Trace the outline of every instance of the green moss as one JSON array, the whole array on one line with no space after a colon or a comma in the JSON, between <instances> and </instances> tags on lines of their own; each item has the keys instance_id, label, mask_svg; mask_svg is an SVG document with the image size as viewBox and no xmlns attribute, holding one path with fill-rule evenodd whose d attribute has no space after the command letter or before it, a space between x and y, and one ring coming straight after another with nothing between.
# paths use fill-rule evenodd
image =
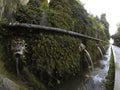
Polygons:
<instances>
[{"instance_id":1,"label":"green moss","mask_svg":"<svg viewBox=\"0 0 120 90\"><path fill-rule=\"evenodd\" d=\"M50 27L51 26L56 27L60 28L59 27L63 29L71 30L73 28L70 26L73 26L72 20L70 16L70 15L63 13L64 12L59 13L49 12L49 14L47 15L49 15L48 19Z\"/></svg>"},{"instance_id":2,"label":"green moss","mask_svg":"<svg viewBox=\"0 0 120 90\"><path fill-rule=\"evenodd\" d=\"M100 19L98 17L94 17L94 16L87 13L87 12L84 8L82 4L75 0L60 0L62 1L56 0L51 0L50 4L48 6L47 0L43 1L44 0L33 0L35 1L30 0L29 4L25 6L19 6L17 11L15 15L16 21L23 23L27 23L40 24L40 23L42 16L42 12L44 12L45 10L47 17L47 22L48 26L56 27L64 29L70 30L84 34L101 39L106 40L107 40L105 29L105 26L101 24Z\"/></svg>"},{"instance_id":3,"label":"green moss","mask_svg":"<svg viewBox=\"0 0 120 90\"><path fill-rule=\"evenodd\" d=\"M44 84L42 83L38 80L37 79L29 70L25 67L23 71L24 72L23 75L24 73L24 78L28 80L26 81L28 81L30 85L35 87L34 90L36 88L42 90L47 90Z\"/></svg>"},{"instance_id":4,"label":"green moss","mask_svg":"<svg viewBox=\"0 0 120 90\"><path fill-rule=\"evenodd\" d=\"M0 42L0 87L4 87L3 84L3 79L6 78L7 78L11 80L15 83L20 86L20 90L29 90L25 87L26 86L20 83L18 83L18 81L16 80L18 80L15 75L16 74L14 74L10 72L9 73L9 68L11 68L7 65L10 64L12 64L10 66L13 68L12 69L16 67L13 67L12 66L13 61L14 62L13 60L12 63L9 62L9 60L6 53L6 46L5 46L7 42L3 41L5 40L3 38ZM7 48L8 50L8 47Z\"/></svg>"},{"instance_id":5,"label":"green moss","mask_svg":"<svg viewBox=\"0 0 120 90\"><path fill-rule=\"evenodd\" d=\"M29 77L25 80L29 83L27 84L30 85L35 88L42 88L43 84L45 88L49 87L53 87L57 84L59 84L63 82L65 77L68 76L70 76L81 75L84 70L84 68L88 68L88 67L83 65L83 62L86 63L83 57L84 56L83 52L79 50L79 47L82 41L80 38L68 35L58 33L54 32L44 32L40 31L39 33L31 33L31 29L30 31L26 29L26 32L23 33L29 34L30 38L28 37L22 37L18 36L18 32L14 33L16 36L9 38L8 42L6 43L10 43L11 41L12 40L18 38L24 39L27 45L26 49L27 51L25 54L25 58L20 60L20 68L21 66L20 72L23 78L24 77ZM99 52L96 45L96 41L88 40L87 42L85 39L86 43L86 49L89 51L93 61L95 62L98 58ZM6 62L12 62L10 63L6 63L7 65L5 66L10 67L9 70L10 71L13 73L16 73L15 68L15 61L13 57L12 59L12 54L10 54L6 56L10 59ZM10 49L9 51L8 49L6 53L11 53ZM28 71L24 70L24 66L25 68L26 66ZM99 43L100 46L105 45ZM33 80L30 78L34 77ZM19 31L19 28L16 29ZM34 84L31 83L34 82ZM93 47L95 48L90 48ZM26 73L28 74L23 74ZM39 85L40 82L40 87Z\"/></svg>"},{"instance_id":6,"label":"green moss","mask_svg":"<svg viewBox=\"0 0 120 90\"><path fill-rule=\"evenodd\" d=\"M8 34L11 36L7 37L6 36L6 40L4 40L4 47L10 47L11 41L17 38L21 38L24 39L27 44L25 55L25 58L22 58L20 62L20 73L23 73L22 77L28 77L25 79L28 84L36 89L39 88L43 90L46 90L47 87L53 87L57 84L59 84L63 82L65 77L68 76L74 76L79 74L81 75L84 70L84 68L88 68L89 67L82 65L86 63L84 59L84 55L83 52L79 50L79 45L80 47L81 42L86 45L86 49L89 51L93 61L94 61L98 60L99 54L96 43L100 46L106 45L103 43L97 43L96 41L88 40L85 39L72 36L58 33L54 32L36 31L35 33L35 30L23 29L23 33L21 33L20 28L16 28L17 32L11 31L5 32L8 36ZM42 13L43 12L45 11L47 15L47 19L48 23L49 26L61 28L74 31L77 32L97 38L106 40L106 37L100 23L99 24L99 20L93 16L89 15L85 9L84 8L82 4L75 0L51 0L49 7L45 0L30 0L30 1L27 5L23 6L19 5L19 6L15 15L16 22L17 21L21 23L25 23L40 24ZM6 67L11 67L7 70L14 74L16 73L15 66L15 62L11 49L6 48L4 52L7 54L6 60L8 60L4 62L6 63ZM26 35L22 37L21 36L22 34Z\"/></svg>"}]
</instances>

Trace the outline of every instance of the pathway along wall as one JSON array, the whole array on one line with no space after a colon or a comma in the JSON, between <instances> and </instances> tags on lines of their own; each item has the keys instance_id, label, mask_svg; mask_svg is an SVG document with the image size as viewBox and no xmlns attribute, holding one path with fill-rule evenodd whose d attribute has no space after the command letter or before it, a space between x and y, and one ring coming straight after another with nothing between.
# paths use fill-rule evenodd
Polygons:
<instances>
[{"instance_id":1,"label":"pathway along wall","mask_svg":"<svg viewBox=\"0 0 120 90\"><path fill-rule=\"evenodd\" d=\"M19 55L19 65L18 67L20 76L26 80L30 86L34 87L34 89L37 88L44 90L45 90L46 87L53 87L57 84L59 84L63 82L66 77L80 75L89 67L85 59L85 55L82 48L81 43L83 43L90 54L94 63L98 62L99 58L101 57L97 47L99 44L99 46L102 50L104 53L103 47L106 44L102 43L98 43L95 41L89 40L83 39L76 37L64 34L62 34L55 32L45 32L44 30L39 32L35 31L37 30L28 29L24 29L24 27L21 31L20 28L15 28L15 30L8 30L7 33L8 37L4 38L2 42L4 42L5 49L7 58L5 62L6 62L6 67L10 67L7 69L11 72L16 74L16 56ZM9 32L9 36L8 34Z\"/></svg>"}]
</instances>

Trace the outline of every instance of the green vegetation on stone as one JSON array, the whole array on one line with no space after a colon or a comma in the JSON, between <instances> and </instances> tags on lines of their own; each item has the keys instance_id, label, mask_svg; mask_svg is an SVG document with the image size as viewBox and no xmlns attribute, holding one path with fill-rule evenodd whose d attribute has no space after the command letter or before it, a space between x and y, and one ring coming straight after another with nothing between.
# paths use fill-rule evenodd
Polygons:
<instances>
[{"instance_id":1,"label":"green vegetation on stone","mask_svg":"<svg viewBox=\"0 0 120 90\"><path fill-rule=\"evenodd\" d=\"M115 33L115 34L111 36L114 40L114 43L115 45L120 47L120 23L118 26L117 33Z\"/></svg>"},{"instance_id":2,"label":"green vegetation on stone","mask_svg":"<svg viewBox=\"0 0 120 90\"><path fill-rule=\"evenodd\" d=\"M77 32L94 37L105 40L108 40L109 38L109 31L108 33L109 26L108 22L106 20L105 14L102 14L100 20L98 17L94 17L93 15L88 14L81 3L75 0L51 0L51 1L48 5L47 0L43 1L44 0L33 0L35 1L30 0L30 1L27 6L26 4L25 6L19 5L18 9L15 15L16 22L17 21L21 23L25 23L40 24L41 20L43 16L42 14L44 11L47 16L46 18L47 20L47 26L57 27L60 28Z\"/></svg>"},{"instance_id":3,"label":"green vegetation on stone","mask_svg":"<svg viewBox=\"0 0 120 90\"><path fill-rule=\"evenodd\" d=\"M37 33L32 30L33 29L30 30L24 29L24 34L27 36L19 36L21 35L20 28L16 28L17 32L12 31L8 30L9 31L4 33L10 35L9 37L6 37L4 41L3 41L5 49L6 57L5 66L10 68L7 68L9 72L10 72L14 75L16 75L16 69L15 58L13 57L13 53L11 50L11 41L13 40L20 39L24 39L27 45L26 46L26 50L25 55L22 59L21 57L19 68L20 74L21 75L20 79L28 83L26 84L31 87L35 90L39 89L40 90L45 90L50 87L52 88L53 87L62 83L66 77L72 76L81 75L85 68L88 68L88 65L87 65L85 60L84 59L85 55L82 50L79 50L80 44L83 43L90 54L94 62L98 62L96 61L100 56L99 52L97 48L97 45L102 48L105 44L106 43L95 42L97 41L88 40L68 35L58 33L54 32L47 32L41 31ZM23 6L19 4L17 9L16 14L14 14L16 22L25 23L38 24L40 25L43 18L43 13L44 11L47 17L47 26L62 28L64 29L73 31L87 35L100 39L108 41L107 36L105 32L106 27L101 23L99 18L91 15L87 13L82 4L77 0L51 0L50 4L47 3L47 0L30 0L30 2L26 5Z\"/></svg>"},{"instance_id":4,"label":"green vegetation on stone","mask_svg":"<svg viewBox=\"0 0 120 90\"><path fill-rule=\"evenodd\" d=\"M107 79L106 82L106 90L114 90L114 86L115 74L115 66L113 53L112 51L110 61L110 66L109 64L110 68L109 66L108 76L105 78Z\"/></svg>"}]
</instances>

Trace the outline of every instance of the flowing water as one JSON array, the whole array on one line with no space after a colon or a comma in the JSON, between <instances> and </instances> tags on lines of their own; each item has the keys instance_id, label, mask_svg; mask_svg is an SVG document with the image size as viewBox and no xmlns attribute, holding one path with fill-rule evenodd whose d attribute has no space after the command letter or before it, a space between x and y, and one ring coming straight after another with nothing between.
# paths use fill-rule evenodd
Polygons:
<instances>
[{"instance_id":1,"label":"flowing water","mask_svg":"<svg viewBox=\"0 0 120 90\"><path fill-rule=\"evenodd\" d=\"M91 67L93 71L94 68L93 63L90 55L88 51L86 49L84 50L86 54L86 56L87 56L89 61L88 62L90 61Z\"/></svg>"},{"instance_id":2,"label":"flowing water","mask_svg":"<svg viewBox=\"0 0 120 90\"><path fill-rule=\"evenodd\" d=\"M58 86L57 89L54 90L106 90L105 87L104 83L106 79L107 74L109 69L109 62L111 51L110 47L107 51L102 60L98 60L99 62L99 66L98 64L95 68L94 66L94 70L90 72L88 72L85 74L85 78L81 77L77 77L71 78L70 79L65 81L62 85Z\"/></svg>"},{"instance_id":3,"label":"flowing water","mask_svg":"<svg viewBox=\"0 0 120 90\"><path fill-rule=\"evenodd\" d=\"M16 71L18 77L19 75L19 57L16 57Z\"/></svg>"},{"instance_id":4,"label":"flowing water","mask_svg":"<svg viewBox=\"0 0 120 90\"><path fill-rule=\"evenodd\" d=\"M103 57L103 55L102 51L100 47L97 47L102 57Z\"/></svg>"}]
</instances>

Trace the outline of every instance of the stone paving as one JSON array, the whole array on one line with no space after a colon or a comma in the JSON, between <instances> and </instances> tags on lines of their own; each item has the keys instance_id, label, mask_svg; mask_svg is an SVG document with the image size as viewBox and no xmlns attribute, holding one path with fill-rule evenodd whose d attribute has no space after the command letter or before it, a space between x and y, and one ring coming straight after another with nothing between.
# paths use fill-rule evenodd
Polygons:
<instances>
[{"instance_id":1,"label":"stone paving","mask_svg":"<svg viewBox=\"0 0 120 90\"><path fill-rule=\"evenodd\" d=\"M116 46L112 45L113 52L114 56L115 64L115 77L114 90L120 90L120 48Z\"/></svg>"}]
</instances>

